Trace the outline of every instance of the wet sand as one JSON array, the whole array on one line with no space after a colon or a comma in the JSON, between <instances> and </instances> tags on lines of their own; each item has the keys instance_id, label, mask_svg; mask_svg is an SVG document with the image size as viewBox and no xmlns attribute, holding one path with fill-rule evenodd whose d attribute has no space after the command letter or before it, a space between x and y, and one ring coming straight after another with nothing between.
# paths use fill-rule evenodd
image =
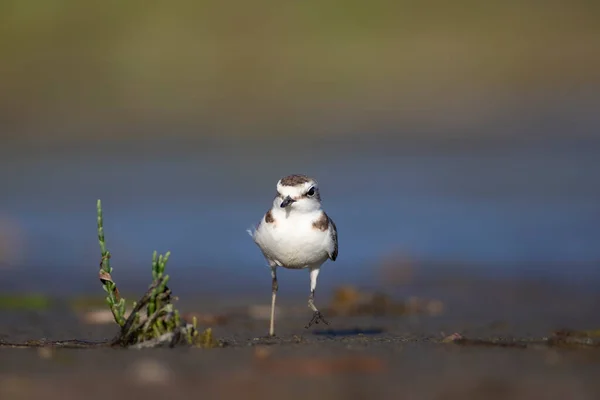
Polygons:
<instances>
[{"instance_id":1,"label":"wet sand","mask_svg":"<svg viewBox=\"0 0 600 400\"><path fill-rule=\"evenodd\" d=\"M207 349L185 348L136 350L114 349L38 349L0 348L0 398L92 399L131 398L135 393L148 398L183 397L268 399L273 398L299 399L314 398L352 399L374 398L433 399L600 399L600 348L553 348L541 345L524 348L464 345L440 342L443 337L459 331L464 337L503 340L541 340L557 329L596 329L600 327L597 311L600 295L590 292L515 282L474 286L467 292L458 289L444 301L444 312L437 316L425 315L330 317L331 326L318 325L305 330L310 314L289 299L283 303L277 325L279 339L263 340L269 322L248 315L244 310L248 302L241 298L226 306L208 306L200 299L179 303L181 311L228 313L226 324L213 326L214 335L225 344L223 348ZM0 311L0 340L14 342L45 338L49 340L73 339L102 340L111 338L116 332L115 325L87 325L73 313L53 309L45 311ZM320 334L326 327L339 331L355 329L382 331L372 335L342 335Z\"/></svg>"}]
</instances>

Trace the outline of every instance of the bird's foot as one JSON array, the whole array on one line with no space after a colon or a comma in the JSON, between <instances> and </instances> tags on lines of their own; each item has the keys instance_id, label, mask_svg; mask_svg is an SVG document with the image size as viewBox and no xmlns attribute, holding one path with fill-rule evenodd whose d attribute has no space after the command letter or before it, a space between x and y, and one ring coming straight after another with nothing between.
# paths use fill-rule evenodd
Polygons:
<instances>
[{"instance_id":1,"label":"bird's foot","mask_svg":"<svg viewBox=\"0 0 600 400\"><path fill-rule=\"evenodd\" d=\"M331 325L330 324L324 317L321 313L320 311L315 311L313 314L312 318L309 322L305 327L305 329L311 328L310 327L314 324L319 324L319 322L322 322L327 325Z\"/></svg>"}]
</instances>

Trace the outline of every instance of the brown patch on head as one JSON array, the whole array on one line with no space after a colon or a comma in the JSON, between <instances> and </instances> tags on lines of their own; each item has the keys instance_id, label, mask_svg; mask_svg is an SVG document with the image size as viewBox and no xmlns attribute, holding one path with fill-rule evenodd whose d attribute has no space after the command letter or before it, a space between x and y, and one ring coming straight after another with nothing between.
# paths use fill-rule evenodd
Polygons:
<instances>
[{"instance_id":1,"label":"brown patch on head","mask_svg":"<svg viewBox=\"0 0 600 400\"><path fill-rule=\"evenodd\" d=\"M308 182L312 181L312 179L304 175L294 174L295 175L290 175L285 177L280 180L280 184L283 186L295 186L307 183Z\"/></svg>"},{"instance_id":2,"label":"brown patch on head","mask_svg":"<svg viewBox=\"0 0 600 400\"><path fill-rule=\"evenodd\" d=\"M323 212L319 218L315 221L313 223L313 228L317 229L321 231L326 231L329 227L329 219L327 215Z\"/></svg>"},{"instance_id":3,"label":"brown patch on head","mask_svg":"<svg viewBox=\"0 0 600 400\"><path fill-rule=\"evenodd\" d=\"M275 220L272 214L271 210L269 210L265 215L265 222L268 223L274 223Z\"/></svg>"}]
</instances>

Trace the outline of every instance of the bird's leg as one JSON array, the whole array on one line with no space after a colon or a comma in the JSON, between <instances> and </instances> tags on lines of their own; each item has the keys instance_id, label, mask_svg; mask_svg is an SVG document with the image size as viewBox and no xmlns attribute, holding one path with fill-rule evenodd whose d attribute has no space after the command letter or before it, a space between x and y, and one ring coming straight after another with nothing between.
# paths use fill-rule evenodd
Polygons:
<instances>
[{"instance_id":1,"label":"bird's leg","mask_svg":"<svg viewBox=\"0 0 600 400\"><path fill-rule=\"evenodd\" d=\"M276 294L278 290L278 284L276 272L276 266L272 266L274 267L271 267L272 281L272 301L271 306L270 323L269 336L275 336L274 329L275 310Z\"/></svg>"},{"instance_id":2,"label":"bird's leg","mask_svg":"<svg viewBox=\"0 0 600 400\"><path fill-rule=\"evenodd\" d=\"M315 289L316 289L317 279L320 269L318 268L310 268L310 288L311 290L308 301L308 305L313 311L313 315L311 321L304 327L307 329L313 325L322 322L329 326L329 322L325 319L321 313L317 308L314 303Z\"/></svg>"}]
</instances>

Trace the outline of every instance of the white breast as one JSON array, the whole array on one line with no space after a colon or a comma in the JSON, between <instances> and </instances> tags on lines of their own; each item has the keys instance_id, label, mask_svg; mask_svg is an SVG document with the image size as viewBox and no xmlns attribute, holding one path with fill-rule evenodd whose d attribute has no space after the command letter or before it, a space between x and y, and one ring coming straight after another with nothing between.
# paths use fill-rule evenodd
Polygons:
<instances>
[{"instance_id":1,"label":"white breast","mask_svg":"<svg viewBox=\"0 0 600 400\"><path fill-rule=\"evenodd\" d=\"M285 268L304 268L310 265L322 264L327 260L331 239L328 231L321 231L313 227L312 223L320 217L321 211L311 213L292 213L286 218L285 213L278 212L273 223L262 222L252 237L268 259Z\"/></svg>"}]
</instances>

